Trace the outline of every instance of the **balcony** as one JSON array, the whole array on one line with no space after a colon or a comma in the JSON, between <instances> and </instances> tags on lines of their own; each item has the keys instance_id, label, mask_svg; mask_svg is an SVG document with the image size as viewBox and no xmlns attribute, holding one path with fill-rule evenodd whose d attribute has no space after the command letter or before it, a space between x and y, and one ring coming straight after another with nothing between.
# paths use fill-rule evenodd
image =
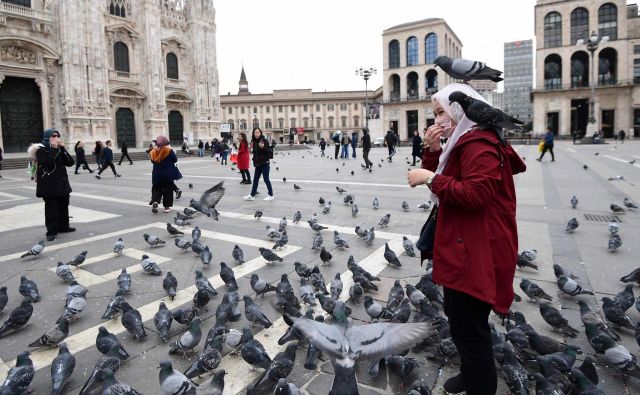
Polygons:
<instances>
[{"instance_id":1,"label":"balcony","mask_svg":"<svg viewBox=\"0 0 640 395\"><path fill-rule=\"evenodd\" d=\"M186 86L186 81L182 79L176 79L166 78L165 76L165 82L166 86L170 87L181 88L185 88Z\"/></svg>"},{"instance_id":2,"label":"balcony","mask_svg":"<svg viewBox=\"0 0 640 395\"><path fill-rule=\"evenodd\" d=\"M138 83L137 79L138 75L133 73L121 71L111 70L109 70L109 79L115 81L127 82Z\"/></svg>"},{"instance_id":3,"label":"balcony","mask_svg":"<svg viewBox=\"0 0 640 395\"><path fill-rule=\"evenodd\" d=\"M44 22L52 23L53 19L52 13L31 8L20 6L13 4L8 3L0 2L0 15L26 19L31 21Z\"/></svg>"},{"instance_id":4,"label":"balcony","mask_svg":"<svg viewBox=\"0 0 640 395\"><path fill-rule=\"evenodd\" d=\"M585 90L589 90L591 87L587 84L583 84L583 86L577 86L572 82L563 83L559 82L552 83L547 83L543 86L539 86L532 90L532 93L548 92L555 91ZM596 87L598 90L602 89L613 88L630 87L636 85L640 85L640 79L619 80L601 79Z\"/></svg>"},{"instance_id":5,"label":"balcony","mask_svg":"<svg viewBox=\"0 0 640 395\"><path fill-rule=\"evenodd\" d=\"M389 104L405 102L427 101L431 100L432 93L429 92L424 95L419 95L415 93L410 94L405 96L400 96L400 94L396 92L392 92L389 97L389 99L384 100L382 104Z\"/></svg>"}]
</instances>

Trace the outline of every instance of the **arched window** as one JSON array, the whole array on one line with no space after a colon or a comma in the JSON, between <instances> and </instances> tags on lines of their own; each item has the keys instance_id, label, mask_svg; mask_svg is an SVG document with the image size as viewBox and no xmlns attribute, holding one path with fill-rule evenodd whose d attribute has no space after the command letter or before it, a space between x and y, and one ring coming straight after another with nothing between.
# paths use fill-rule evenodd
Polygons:
<instances>
[{"instance_id":1,"label":"arched window","mask_svg":"<svg viewBox=\"0 0 640 395\"><path fill-rule=\"evenodd\" d=\"M562 46L562 20L561 15L557 12L550 12L545 16L544 21L544 47L547 48L558 47Z\"/></svg>"},{"instance_id":2,"label":"arched window","mask_svg":"<svg viewBox=\"0 0 640 395\"><path fill-rule=\"evenodd\" d=\"M291 118L290 121L290 127L295 128L296 126L296 118Z\"/></svg>"},{"instance_id":3,"label":"arched window","mask_svg":"<svg viewBox=\"0 0 640 395\"><path fill-rule=\"evenodd\" d=\"M333 128L334 126L334 117L330 116L332 117L328 117L328 122L329 128Z\"/></svg>"},{"instance_id":4,"label":"arched window","mask_svg":"<svg viewBox=\"0 0 640 395\"><path fill-rule=\"evenodd\" d=\"M407 74L407 96L409 100L413 100L417 99L419 94L418 89L418 74L415 72L411 72Z\"/></svg>"},{"instance_id":5,"label":"arched window","mask_svg":"<svg viewBox=\"0 0 640 395\"><path fill-rule=\"evenodd\" d=\"M418 65L419 60L418 47L418 40L414 35L407 40L406 47L407 54L406 57L406 66L413 66Z\"/></svg>"},{"instance_id":6,"label":"arched window","mask_svg":"<svg viewBox=\"0 0 640 395\"><path fill-rule=\"evenodd\" d=\"M580 39L588 40L589 36L589 16L588 11L584 8L580 7L573 10L570 17L571 45L574 45Z\"/></svg>"},{"instance_id":7,"label":"arched window","mask_svg":"<svg viewBox=\"0 0 640 395\"><path fill-rule=\"evenodd\" d=\"M425 39L425 64L432 64L438 55L437 50L438 42L436 33L429 33Z\"/></svg>"},{"instance_id":8,"label":"arched window","mask_svg":"<svg viewBox=\"0 0 640 395\"><path fill-rule=\"evenodd\" d=\"M126 17L125 8L125 1L123 0L111 0L110 2L109 9L109 13L112 15L124 18Z\"/></svg>"},{"instance_id":9,"label":"arched window","mask_svg":"<svg viewBox=\"0 0 640 395\"><path fill-rule=\"evenodd\" d=\"M255 129L255 128L259 128L259 119L255 118L253 120L253 124L252 128Z\"/></svg>"},{"instance_id":10,"label":"arched window","mask_svg":"<svg viewBox=\"0 0 640 395\"><path fill-rule=\"evenodd\" d=\"M545 89L556 89L561 88L562 84L562 60L560 56L556 54L551 54L545 58L544 65L544 79Z\"/></svg>"},{"instance_id":11,"label":"arched window","mask_svg":"<svg viewBox=\"0 0 640 395\"><path fill-rule=\"evenodd\" d=\"M342 128L346 128L347 126L347 118L346 116L342 116L341 119L341 126Z\"/></svg>"},{"instance_id":12,"label":"arched window","mask_svg":"<svg viewBox=\"0 0 640 395\"><path fill-rule=\"evenodd\" d=\"M400 50L399 41L397 40L392 40L389 44L389 68L399 68L400 66Z\"/></svg>"},{"instance_id":13,"label":"arched window","mask_svg":"<svg viewBox=\"0 0 640 395\"><path fill-rule=\"evenodd\" d=\"M433 69L431 69L426 72L425 77L425 93L429 96L438 91L437 71Z\"/></svg>"},{"instance_id":14,"label":"arched window","mask_svg":"<svg viewBox=\"0 0 640 395\"><path fill-rule=\"evenodd\" d=\"M616 82L617 60L617 53L615 49L609 47L604 49L599 53L598 65L598 85L614 85Z\"/></svg>"},{"instance_id":15,"label":"arched window","mask_svg":"<svg viewBox=\"0 0 640 395\"><path fill-rule=\"evenodd\" d=\"M400 99L401 92L400 91L400 76L396 74L394 74L390 76L390 85L391 89L390 96L390 101L392 102L399 101Z\"/></svg>"},{"instance_id":16,"label":"arched window","mask_svg":"<svg viewBox=\"0 0 640 395\"><path fill-rule=\"evenodd\" d=\"M612 3L606 3L601 6L598 11L598 35L601 37L608 36L610 40L617 40L617 7Z\"/></svg>"},{"instance_id":17,"label":"arched window","mask_svg":"<svg viewBox=\"0 0 640 395\"><path fill-rule=\"evenodd\" d=\"M359 120L360 120L359 116L354 116L354 127L359 127Z\"/></svg>"},{"instance_id":18,"label":"arched window","mask_svg":"<svg viewBox=\"0 0 640 395\"><path fill-rule=\"evenodd\" d=\"M239 122L239 126L240 130L247 130L247 121L245 119L241 119Z\"/></svg>"},{"instance_id":19,"label":"arched window","mask_svg":"<svg viewBox=\"0 0 640 395\"><path fill-rule=\"evenodd\" d=\"M273 128L272 124L272 120L269 118L268 117L265 121L265 128L267 129L271 129Z\"/></svg>"},{"instance_id":20,"label":"arched window","mask_svg":"<svg viewBox=\"0 0 640 395\"><path fill-rule=\"evenodd\" d=\"M168 52L166 56L166 66L167 78L172 79L178 80L179 78L178 59L176 55L172 52Z\"/></svg>"},{"instance_id":21,"label":"arched window","mask_svg":"<svg viewBox=\"0 0 640 395\"><path fill-rule=\"evenodd\" d=\"M320 117L316 117L316 128L321 128L321 119Z\"/></svg>"},{"instance_id":22,"label":"arched window","mask_svg":"<svg viewBox=\"0 0 640 395\"><path fill-rule=\"evenodd\" d=\"M571 87L585 87L589 86L589 56L586 52L582 51L578 51L572 55L571 60Z\"/></svg>"},{"instance_id":23,"label":"arched window","mask_svg":"<svg viewBox=\"0 0 640 395\"><path fill-rule=\"evenodd\" d=\"M234 120L232 119L228 119L227 122L230 126L230 129L233 130L234 130Z\"/></svg>"},{"instance_id":24,"label":"arched window","mask_svg":"<svg viewBox=\"0 0 640 395\"><path fill-rule=\"evenodd\" d=\"M117 71L124 72L128 73L130 71L129 64L129 58L128 49L127 45L122 42L116 42L114 45L114 69Z\"/></svg>"},{"instance_id":25,"label":"arched window","mask_svg":"<svg viewBox=\"0 0 640 395\"><path fill-rule=\"evenodd\" d=\"M282 118L278 118L278 127L279 129L283 129L284 127L284 119Z\"/></svg>"},{"instance_id":26,"label":"arched window","mask_svg":"<svg viewBox=\"0 0 640 395\"><path fill-rule=\"evenodd\" d=\"M309 126L309 118L305 117L303 119L303 126L304 128L308 128Z\"/></svg>"}]
</instances>

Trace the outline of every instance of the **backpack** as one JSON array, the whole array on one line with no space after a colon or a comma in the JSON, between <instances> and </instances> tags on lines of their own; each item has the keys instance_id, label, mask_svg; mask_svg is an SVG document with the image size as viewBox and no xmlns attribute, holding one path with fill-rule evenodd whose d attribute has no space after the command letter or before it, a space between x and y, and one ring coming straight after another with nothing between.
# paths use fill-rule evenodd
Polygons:
<instances>
[{"instance_id":1,"label":"backpack","mask_svg":"<svg viewBox=\"0 0 640 395\"><path fill-rule=\"evenodd\" d=\"M339 143L340 142L340 138L338 134L337 133L335 134L334 135L332 139L335 143Z\"/></svg>"},{"instance_id":2,"label":"backpack","mask_svg":"<svg viewBox=\"0 0 640 395\"><path fill-rule=\"evenodd\" d=\"M32 143L27 150L28 155L31 160L29 162L27 168L27 173L33 181L37 181L37 171L38 165L36 153L38 149L44 146L40 143Z\"/></svg>"}]
</instances>

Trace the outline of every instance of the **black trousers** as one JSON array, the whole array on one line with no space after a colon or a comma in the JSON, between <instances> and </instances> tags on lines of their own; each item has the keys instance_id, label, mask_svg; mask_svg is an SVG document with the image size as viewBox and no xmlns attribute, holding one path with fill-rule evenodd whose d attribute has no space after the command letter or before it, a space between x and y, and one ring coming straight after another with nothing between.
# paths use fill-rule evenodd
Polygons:
<instances>
[{"instance_id":1,"label":"black trousers","mask_svg":"<svg viewBox=\"0 0 640 395\"><path fill-rule=\"evenodd\" d=\"M114 164L110 161L103 164L98 173L99 176L107 167L110 167L114 175L118 175L117 174Z\"/></svg>"},{"instance_id":2,"label":"black trousers","mask_svg":"<svg viewBox=\"0 0 640 395\"><path fill-rule=\"evenodd\" d=\"M125 157L129 160L130 164L134 164L133 163L131 159L128 154L128 152L123 152L120 158L118 165L121 165L122 162Z\"/></svg>"},{"instance_id":3,"label":"black trousers","mask_svg":"<svg viewBox=\"0 0 640 395\"><path fill-rule=\"evenodd\" d=\"M251 183L251 178L250 173L248 169L243 169L245 170L240 170L243 180L249 183Z\"/></svg>"},{"instance_id":4,"label":"black trousers","mask_svg":"<svg viewBox=\"0 0 640 395\"><path fill-rule=\"evenodd\" d=\"M541 154L539 158L541 160L544 156L547 151L549 151L551 155L553 161L555 160L553 150L553 144L549 145L548 144L544 144L542 153Z\"/></svg>"},{"instance_id":5,"label":"black trousers","mask_svg":"<svg viewBox=\"0 0 640 395\"><path fill-rule=\"evenodd\" d=\"M46 235L56 235L61 231L69 228L69 212L68 208L69 204L69 195L43 198L45 205L45 224L47 231Z\"/></svg>"},{"instance_id":6,"label":"black trousers","mask_svg":"<svg viewBox=\"0 0 640 395\"><path fill-rule=\"evenodd\" d=\"M173 194L175 185L172 181L168 183L154 184L152 187L152 195L150 204L156 203L160 204L161 202L164 208L173 207Z\"/></svg>"},{"instance_id":7,"label":"black trousers","mask_svg":"<svg viewBox=\"0 0 640 395\"><path fill-rule=\"evenodd\" d=\"M461 374L469 395L495 395L497 388L497 375L494 360L490 330L488 319L491 308L489 304L467 294L444 287L444 311L448 318L452 339L458 350L461 361Z\"/></svg>"},{"instance_id":8,"label":"black trousers","mask_svg":"<svg viewBox=\"0 0 640 395\"><path fill-rule=\"evenodd\" d=\"M396 153L395 146L389 145L388 146L388 150L389 156L388 154L388 158L390 161L395 154Z\"/></svg>"},{"instance_id":9,"label":"black trousers","mask_svg":"<svg viewBox=\"0 0 640 395\"><path fill-rule=\"evenodd\" d=\"M335 158L333 159L338 159L338 156L340 152L340 148L341 148L339 144L336 144L335 147Z\"/></svg>"},{"instance_id":10,"label":"black trousers","mask_svg":"<svg viewBox=\"0 0 640 395\"><path fill-rule=\"evenodd\" d=\"M370 161L368 156L369 156L370 149L364 148L363 149L363 158L365 162L365 167L367 168L371 168L373 165L374 164Z\"/></svg>"},{"instance_id":11,"label":"black trousers","mask_svg":"<svg viewBox=\"0 0 640 395\"><path fill-rule=\"evenodd\" d=\"M82 166L82 168L88 170L89 172L93 172L88 165L86 159L82 161L76 161L76 164L75 173L78 173L79 168Z\"/></svg>"}]
</instances>

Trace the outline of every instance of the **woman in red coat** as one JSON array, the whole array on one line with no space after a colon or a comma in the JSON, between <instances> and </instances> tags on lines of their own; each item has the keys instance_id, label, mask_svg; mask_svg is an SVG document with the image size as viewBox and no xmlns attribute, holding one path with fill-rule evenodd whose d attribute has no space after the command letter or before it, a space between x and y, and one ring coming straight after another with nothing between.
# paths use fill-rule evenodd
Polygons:
<instances>
[{"instance_id":1,"label":"woman in red coat","mask_svg":"<svg viewBox=\"0 0 640 395\"><path fill-rule=\"evenodd\" d=\"M238 138L239 142L238 154L237 159L237 165L242 175L242 179L241 184L252 184L251 179L249 171L250 155L247 138L245 133L240 133Z\"/></svg>"},{"instance_id":2,"label":"woman in red coat","mask_svg":"<svg viewBox=\"0 0 640 395\"><path fill-rule=\"evenodd\" d=\"M448 96L455 91L460 91L479 100L486 101L468 85L455 83L449 85L432 96L436 123L425 131L425 148L423 154L422 169L411 170L407 176L411 188L425 183L432 193L432 199L438 206L433 256L433 280L444 287L444 309L449 321L452 337L461 357L461 373L444 382L446 392L455 393L465 391L469 394L495 394L497 382L488 317L492 309L499 314L507 314L513 298L513 282L517 252L516 198L513 175L527 169L511 146L505 144L495 130L482 130L466 117L458 103L449 103ZM448 138L446 146L441 148L440 137Z\"/></svg>"}]
</instances>

